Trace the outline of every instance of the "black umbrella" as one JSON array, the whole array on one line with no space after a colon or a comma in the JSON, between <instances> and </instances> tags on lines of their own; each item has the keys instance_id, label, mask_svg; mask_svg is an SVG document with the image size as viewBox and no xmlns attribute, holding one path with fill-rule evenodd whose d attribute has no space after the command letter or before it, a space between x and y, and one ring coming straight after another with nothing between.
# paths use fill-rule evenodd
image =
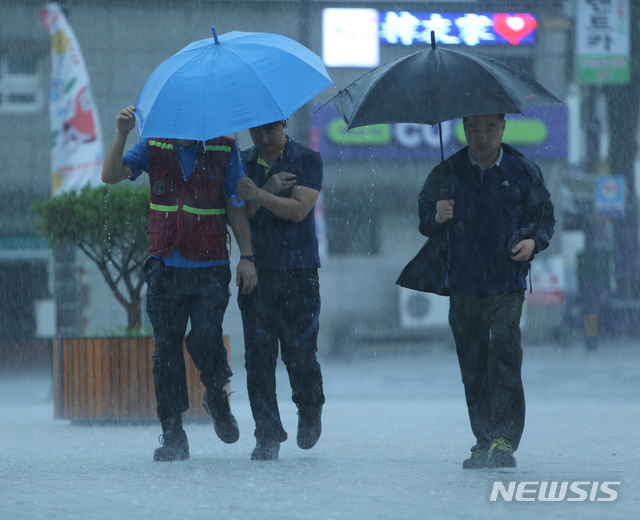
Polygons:
<instances>
[{"instance_id":1,"label":"black umbrella","mask_svg":"<svg viewBox=\"0 0 640 520\"><path fill-rule=\"evenodd\" d=\"M386 123L409 123L434 124L471 115L503 113L521 113L529 106L540 103L562 103L536 81L489 57L474 53L436 47L433 30L431 36L431 48L390 62L367 73L339 92L332 100L347 124L347 129L362 126ZM441 130L440 132L441 156L444 161Z\"/></svg>"}]
</instances>

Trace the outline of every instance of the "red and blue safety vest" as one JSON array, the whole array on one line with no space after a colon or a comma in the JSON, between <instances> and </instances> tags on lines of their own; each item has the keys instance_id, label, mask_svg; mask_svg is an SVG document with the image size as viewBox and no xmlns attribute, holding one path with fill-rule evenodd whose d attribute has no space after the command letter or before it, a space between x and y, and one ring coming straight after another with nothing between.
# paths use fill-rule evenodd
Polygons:
<instances>
[{"instance_id":1,"label":"red and blue safety vest","mask_svg":"<svg viewBox=\"0 0 640 520\"><path fill-rule=\"evenodd\" d=\"M194 170L185 183L180 173L182 168L173 139L148 139L148 145L150 169L149 173L151 189L150 219L148 229L150 240L150 255L168 256L176 245L182 256L191 260L228 260L226 217L227 208L223 190L226 170L235 141L226 137L219 137L200 144Z\"/></svg>"}]
</instances>

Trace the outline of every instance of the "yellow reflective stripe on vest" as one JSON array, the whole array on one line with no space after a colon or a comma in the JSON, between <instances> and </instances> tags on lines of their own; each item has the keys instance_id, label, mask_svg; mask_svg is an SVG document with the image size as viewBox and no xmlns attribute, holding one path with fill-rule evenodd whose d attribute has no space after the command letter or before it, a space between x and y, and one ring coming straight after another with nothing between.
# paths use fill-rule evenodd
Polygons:
<instances>
[{"instance_id":1,"label":"yellow reflective stripe on vest","mask_svg":"<svg viewBox=\"0 0 640 520\"><path fill-rule=\"evenodd\" d=\"M229 154L232 150L232 148L228 146L218 145L208 145L204 147L206 151L216 151L229 152Z\"/></svg>"},{"instance_id":2,"label":"yellow reflective stripe on vest","mask_svg":"<svg viewBox=\"0 0 640 520\"><path fill-rule=\"evenodd\" d=\"M159 141L149 140L148 144L151 146L155 146L161 148L170 149L168 150L173 150L173 144L163 143Z\"/></svg>"},{"instance_id":3,"label":"yellow reflective stripe on vest","mask_svg":"<svg viewBox=\"0 0 640 520\"><path fill-rule=\"evenodd\" d=\"M228 146L218 145L208 145L204 147L206 151L214 151L212 152L218 151L231 153L232 148ZM173 144L164 143L159 141L149 140L149 145L171 150L173 150Z\"/></svg>"},{"instance_id":4,"label":"yellow reflective stripe on vest","mask_svg":"<svg viewBox=\"0 0 640 520\"><path fill-rule=\"evenodd\" d=\"M184 205L182 209L186 212L194 214L203 215L223 215L227 213L227 209L207 209L195 208L188 206ZM149 207L153 210L165 212L173 212L178 211L179 206L168 206L151 203Z\"/></svg>"},{"instance_id":5,"label":"yellow reflective stripe on vest","mask_svg":"<svg viewBox=\"0 0 640 520\"><path fill-rule=\"evenodd\" d=\"M152 210L168 212L174 212L178 210L178 205L172 206L159 205L157 204L152 203L151 202L150 207Z\"/></svg>"},{"instance_id":6,"label":"yellow reflective stripe on vest","mask_svg":"<svg viewBox=\"0 0 640 520\"><path fill-rule=\"evenodd\" d=\"M208 209L194 208L189 206L183 205L183 211L188 212L193 214L204 215L222 215L227 213L227 209Z\"/></svg>"}]
</instances>

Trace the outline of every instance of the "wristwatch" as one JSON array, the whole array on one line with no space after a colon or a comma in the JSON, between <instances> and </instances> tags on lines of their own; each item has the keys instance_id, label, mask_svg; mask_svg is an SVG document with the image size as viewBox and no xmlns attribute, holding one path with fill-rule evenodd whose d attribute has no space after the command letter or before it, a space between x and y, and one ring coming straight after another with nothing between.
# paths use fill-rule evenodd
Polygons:
<instances>
[{"instance_id":1,"label":"wristwatch","mask_svg":"<svg viewBox=\"0 0 640 520\"><path fill-rule=\"evenodd\" d=\"M247 260L253 263L255 263L255 257L252 255L241 255L240 259L243 260Z\"/></svg>"}]
</instances>

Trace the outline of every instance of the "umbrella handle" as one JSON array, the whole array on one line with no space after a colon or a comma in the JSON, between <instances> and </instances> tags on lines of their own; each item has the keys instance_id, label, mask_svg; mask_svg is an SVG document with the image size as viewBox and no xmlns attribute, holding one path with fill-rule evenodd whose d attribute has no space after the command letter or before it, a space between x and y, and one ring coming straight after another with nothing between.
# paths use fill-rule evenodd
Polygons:
<instances>
[{"instance_id":1,"label":"umbrella handle","mask_svg":"<svg viewBox=\"0 0 640 520\"><path fill-rule=\"evenodd\" d=\"M231 194L231 199L233 206L238 208L243 206L245 202L245 199L241 198L240 197L240 202L237 202L236 196L234 193L232 196Z\"/></svg>"},{"instance_id":2,"label":"umbrella handle","mask_svg":"<svg viewBox=\"0 0 640 520\"><path fill-rule=\"evenodd\" d=\"M238 158L238 163L242 169L243 175L244 177L248 177L247 176L246 168L242 160L242 157L239 146L237 144L237 133L234 135L236 143L234 145L236 149ZM245 199L240 198L240 202L237 202L236 196L234 193L231 197L232 204L236 207L241 207L245 204ZM214 32L214 35L216 35L214 26L212 28ZM217 41L217 35L216 38Z\"/></svg>"}]
</instances>

